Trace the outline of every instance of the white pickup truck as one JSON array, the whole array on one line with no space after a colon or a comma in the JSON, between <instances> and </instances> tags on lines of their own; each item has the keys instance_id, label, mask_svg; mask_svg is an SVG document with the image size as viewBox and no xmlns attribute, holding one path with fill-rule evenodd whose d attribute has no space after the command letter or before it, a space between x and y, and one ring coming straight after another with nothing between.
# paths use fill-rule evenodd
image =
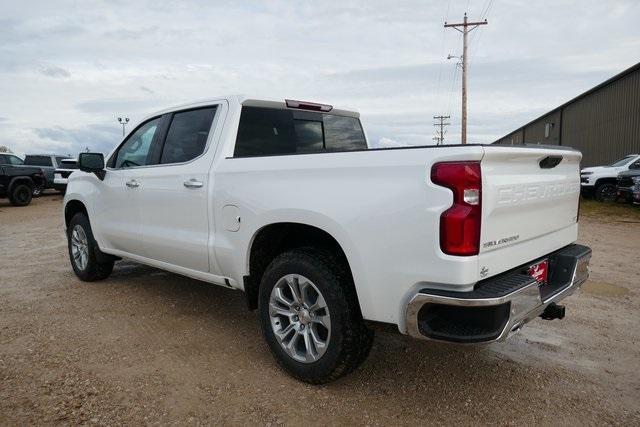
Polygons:
<instances>
[{"instance_id":1,"label":"white pickup truck","mask_svg":"<svg viewBox=\"0 0 640 427\"><path fill-rule=\"evenodd\" d=\"M279 364L296 378L312 383L329 382L353 370L367 357L373 339L369 321L396 324L400 332L417 338L462 343L483 343L503 340L533 318L563 318L565 309L555 303L570 294L587 279L591 249L577 244L580 152L565 148L466 145L369 149L357 112L321 104L291 100L271 101L232 96L176 107L149 116L136 127L106 159L99 153L80 153L79 170L70 177L63 204L72 268L82 281L106 279L118 259L124 258L244 292L249 309L258 309L264 337Z\"/></svg>"},{"instance_id":2,"label":"white pickup truck","mask_svg":"<svg viewBox=\"0 0 640 427\"><path fill-rule=\"evenodd\" d=\"M626 171L640 169L640 155L636 154L631 154L619 159L610 165L585 168L581 170L581 185L582 193L586 196L593 196L598 200L612 202L618 199L617 179L619 174Z\"/></svg>"}]
</instances>

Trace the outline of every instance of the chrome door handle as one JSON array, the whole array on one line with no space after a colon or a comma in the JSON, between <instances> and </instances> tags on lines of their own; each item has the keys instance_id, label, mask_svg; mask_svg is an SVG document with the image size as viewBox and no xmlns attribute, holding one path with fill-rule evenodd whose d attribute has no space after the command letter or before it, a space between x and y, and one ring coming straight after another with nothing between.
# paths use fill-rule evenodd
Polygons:
<instances>
[{"instance_id":1,"label":"chrome door handle","mask_svg":"<svg viewBox=\"0 0 640 427\"><path fill-rule=\"evenodd\" d=\"M128 186L130 188L135 188L139 187L140 184L134 179L131 180L126 182L126 186Z\"/></svg>"},{"instance_id":2,"label":"chrome door handle","mask_svg":"<svg viewBox=\"0 0 640 427\"><path fill-rule=\"evenodd\" d=\"M183 183L185 187L190 188L199 188L203 187L203 182L199 181L194 178L191 179Z\"/></svg>"}]
</instances>

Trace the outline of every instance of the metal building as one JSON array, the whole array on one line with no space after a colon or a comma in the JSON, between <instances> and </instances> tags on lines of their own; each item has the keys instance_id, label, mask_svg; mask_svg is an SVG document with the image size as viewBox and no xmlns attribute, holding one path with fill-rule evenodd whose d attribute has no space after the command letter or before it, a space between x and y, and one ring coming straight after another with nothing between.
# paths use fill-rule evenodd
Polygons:
<instances>
[{"instance_id":1,"label":"metal building","mask_svg":"<svg viewBox=\"0 0 640 427\"><path fill-rule=\"evenodd\" d=\"M494 142L505 144L519 144L524 143L564 145L579 149L583 154L582 167L608 164L627 154L640 152L640 62L613 77Z\"/></svg>"}]
</instances>

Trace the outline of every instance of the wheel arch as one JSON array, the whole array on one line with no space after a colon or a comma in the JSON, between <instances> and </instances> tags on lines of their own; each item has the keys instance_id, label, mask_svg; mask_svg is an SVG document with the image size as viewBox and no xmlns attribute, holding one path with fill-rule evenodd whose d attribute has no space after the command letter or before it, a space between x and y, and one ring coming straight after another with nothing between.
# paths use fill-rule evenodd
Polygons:
<instances>
[{"instance_id":1,"label":"wheel arch","mask_svg":"<svg viewBox=\"0 0 640 427\"><path fill-rule=\"evenodd\" d=\"M30 178L32 177L24 176L18 176L13 178L12 178L7 188L7 192L8 194L12 191L15 186L15 185L22 184L27 184L32 190L34 186L34 181Z\"/></svg>"},{"instance_id":2,"label":"wheel arch","mask_svg":"<svg viewBox=\"0 0 640 427\"><path fill-rule=\"evenodd\" d=\"M88 211L84 203L79 200L75 199L71 199L66 202L64 210L65 227L68 227L69 224L74 215L78 213L83 213L89 218Z\"/></svg>"},{"instance_id":3,"label":"wheel arch","mask_svg":"<svg viewBox=\"0 0 640 427\"><path fill-rule=\"evenodd\" d=\"M599 185L606 183L608 183L616 185L617 183L617 178L615 177L603 177L597 179L594 185L594 189L595 188Z\"/></svg>"},{"instance_id":4,"label":"wheel arch","mask_svg":"<svg viewBox=\"0 0 640 427\"><path fill-rule=\"evenodd\" d=\"M358 294L353 272L353 266L348 257L343 245L329 232L317 226L299 222L274 222L263 226L254 233L250 241L247 252L247 270L248 274L243 277L244 288L248 309L253 310L257 308L259 286L263 275L270 262L278 255L285 251L299 247L306 247L313 246L331 250L345 265L351 279L349 286L353 286L354 291L357 300ZM358 308L360 309L360 303L358 299Z\"/></svg>"}]
</instances>

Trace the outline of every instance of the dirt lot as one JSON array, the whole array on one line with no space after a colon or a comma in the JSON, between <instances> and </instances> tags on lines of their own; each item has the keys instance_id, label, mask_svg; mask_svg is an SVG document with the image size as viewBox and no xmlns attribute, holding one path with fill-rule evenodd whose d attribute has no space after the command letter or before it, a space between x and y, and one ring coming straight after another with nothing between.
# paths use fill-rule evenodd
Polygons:
<instances>
[{"instance_id":1,"label":"dirt lot","mask_svg":"<svg viewBox=\"0 0 640 427\"><path fill-rule=\"evenodd\" d=\"M370 424L375 425L477 423L522 424L640 424L640 212L624 207L603 208L593 203L583 204L581 241L593 247L592 276L581 292L566 301L568 317L561 321L536 320L508 342L481 347L461 347L409 340L388 327L376 326L376 342L368 361L355 374L321 388L296 382L277 368L261 336L256 313L246 312L242 294L133 263L120 261L108 281L89 284L76 280L68 260L60 212L61 196L48 195L23 208L15 208L0 198L0 424L64 423L119 424L298 424Z\"/></svg>"}]
</instances>

